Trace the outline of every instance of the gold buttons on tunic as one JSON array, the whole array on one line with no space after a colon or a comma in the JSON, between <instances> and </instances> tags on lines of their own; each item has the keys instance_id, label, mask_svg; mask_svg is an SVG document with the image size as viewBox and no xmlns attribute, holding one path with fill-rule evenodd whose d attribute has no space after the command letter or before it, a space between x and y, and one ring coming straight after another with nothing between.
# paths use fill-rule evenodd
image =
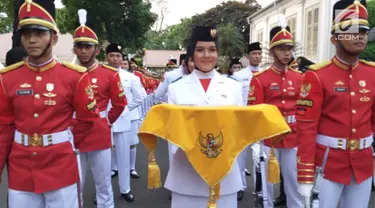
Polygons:
<instances>
[{"instance_id":1,"label":"gold buttons on tunic","mask_svg":"<svg viewBox=\"0 0 375 208\"><path fill-rule=\"evenodd\" d=\"M35 99L40 99L40 95L39 94L35 94L34 98L35 96Z\"/></svg>"},{"instance_id":2,"label":"gold buttons on tunic","mask_svg":"<svg viewBox=\"0 0 375 208\"><path fill-rule=\"evenodd\" d=\"M37 152L33 152L32 154L33 156L37 156Z\"/></svg>"},{"instance_id":3,"label":"gold buttons on tunic","mask_svg":"<svg viewBox=\"0 0 375 208\"><path fill-rule=\"evenodd\" d=\"M351 92L351 94L350 92L351 96L355 96L355 92Z\"/></svg>"},{"instance_id":4,"label":"gold buttons on tunic","mask_svg":"<svg viewBox=\"0 0 375 208\"><path fill-rule=\"evenodd\" d=\"M352 110L352 113L355 114L356 114L356 110Z\"/></svg>"},{"instance_id":5,"label":"gold buttons on tunic","mask_svg":"<svg viewBox=\"0 0 375 208\"><path fill-rule=\"evenodd\" d=\"M285 80L285 77L282 77L282 80Z\"/></svg>"},{"instance_id":6,"label":"gold buttons on tunic","mask_svg":"<svg viewBox=\"0 0 375 208\"><path fill-rule=\"evenodd\" d=\"M34 116L34 118L38 118L39 116L39 114L35 113Z\"/></svg>"},{"instance_id":7,"label":"gold buttons on tunic","mask_svg":"<svg viewBox=\"0 0 375 208\"><path fill-rule=\"evenodd\" d=\"M284 89L283 88L283 92L286 92L288 90Z\"/></svg>"},{"instance_id":8,"label":"gold buttons on tunic","mask_svg":"<svg viewBox=\"0 0 375 208\"><path fill-rule=\"evenodd\" d=\"M37 76L36 79L37 81L41 81L42 79L42 77L41 76Z\"/></svg>"},{"instance_id":9,"label":"gold buttons on tunic","mask_svg":"<svg viewBox=\"0 0 375 208\"><path fill-rule=\"evenodd\" d=\"M285 104L285 102L286 101L282 100L282 104Z\"/></svg>"},{"instance_id":10,"label":"gold buttons on tunic","mask_svg":"<svg viewBox=\"0 0 375 208\"><path fill-rule=\"evenodd\" d=\"M351 79L354 77L350 74L349 77Z\"/></svg>"},{"instance_id":11,"label":"gold buttons on tunic","mask_svg":"<svg viewBox=\"0 0 375 208\"><path fill-rule=\"evenodd\" d=\"M352 133L355 133L356 131L356 129L354 127L352 130Z\"/></svg>"}]
</instances>

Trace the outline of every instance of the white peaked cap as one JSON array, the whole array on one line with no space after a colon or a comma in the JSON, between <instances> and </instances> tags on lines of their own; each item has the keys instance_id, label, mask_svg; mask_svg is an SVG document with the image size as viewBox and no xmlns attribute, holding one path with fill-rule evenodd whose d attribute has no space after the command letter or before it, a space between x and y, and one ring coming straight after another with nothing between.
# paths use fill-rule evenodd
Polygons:
<instances>
[{"instance_id":1,"label":"white peaked cap","mask_svg":"<svg viewBox=\"0 0 375 208\"><path fill-rule=\"evenodd\" d=\"M81 25L85 25L87 20L87 11L84 9L79 9L78 11L79 21Z\"/></svg>"}]
</instances>

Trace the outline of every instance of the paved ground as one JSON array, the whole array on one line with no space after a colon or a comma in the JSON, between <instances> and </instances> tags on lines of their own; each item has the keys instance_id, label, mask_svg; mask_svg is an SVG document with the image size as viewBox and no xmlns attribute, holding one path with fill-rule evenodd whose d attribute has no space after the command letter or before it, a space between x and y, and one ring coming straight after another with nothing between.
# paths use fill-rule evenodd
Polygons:
<instances>
[{"instance_id":1,"label":"paved ground","mask_svg":"<svg viewBox=\"0 0 375 208\"><path fill-rule=\"evenodd\" d=\"M137 153L138 154L137 163L137 171L141 174L141 179L136 180L132 180L132 190L136 198L135 203L127 203L120 197L118 187L117 178L113 179L113 184L115 196L116 207L137 208L170 208L170 202L168 198L168 191L163 188L151 191L146 189L147 184L147 154L142 145L139 145ZM158 163L161 169L163 181L165 181L168 167L167 144L162 140L158 145L157 154ZM85 192L84 199L86 203L84 208L96 208L91 202L95 194L94 184L93 184L91 173L88 176L88 180L85 187ZM239 203L239 208L253 208L253 201L251 191L253 187L251 177L247 177L249 186L246 192L243 201ZM0 185L0 208L6 208L7 182L7 177L4 172L2 179L4 183ZM375 193L373 193L371 199L371 203L369 207L375 207ZM248 167L251 167L251 161L249 157Z\"/></svg>"}]
</instances>

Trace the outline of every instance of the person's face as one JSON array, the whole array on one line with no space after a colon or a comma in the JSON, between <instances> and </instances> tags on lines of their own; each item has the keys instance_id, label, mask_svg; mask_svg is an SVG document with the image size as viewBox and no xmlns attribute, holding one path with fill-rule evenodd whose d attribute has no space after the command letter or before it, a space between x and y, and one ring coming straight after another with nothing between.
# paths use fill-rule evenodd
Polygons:
<instances>
[{"instance_id":1,"label":"person's face","mask_svg":"<svg viewBox=\"0 0 375 208\"><path fill-rule=\"evenodd\" d=\"M218 51L214 41L208 42L198 41L195 48L194 55L194 63L200 70L204 72L208 72L214 69L217 64L218 60Z\"/></svg>"},{"instance_id":2,"label":"person's face","mask_svg":"<svg viewBox=\"0 0 375 208\"><path fill-rule=\"evenodd\" d=\"M259 66L262 60L262 51L260 50L254 50L256 51L251 51L248 55L248 57L247 57L251 66Z\"/></svg>"},{"instance_id":3,"label":"person's face","mask_svg":"<svg viewBox=\"0 0 375 208\"><path fill-rule=\"evenodd\" d=\"M77 56L81 63L87 63L91 61L94 56L95 54L96 56L99 51L97 50L95 45L83 44L76 44L74 47L74 52Z\"/></svg>"},{"instance_id":4,"label":"person's face","mask_svg":"<svg viewBox=\"0 0 375 208\"><path fill-rule=\"evenodd\" d=\"M128 70L129 68L129 62L124 60L123 62L122 60L121 69Z\"/></svg>"},{"instance_id":5,"label":"person's face","mask_svg":"<svg viewBox=\"0 0 375 208\"><path fill-rule=\"evenodd\" d=\"M358 55L366 49L368 40L368 31L366 30L360 30L360 32L358 33L352 33L338 34L334 35L331 37L331 41L339 51L341 47L340 44L350 53Z\"/></svg>"},{"instance_id":6,"label":"person's face","mask_svg":"<svg viewBox=\"0 0 375 208\"><path fill-rule=\"evenodd\" d=\"M111 52L107 54L106 58L109 65L115 68L119 68L122 63L123 59L122 58L122 54L117 52Z\"/></svg>"},{"instance_id":7,"label":"person's face","mask_svg":"<svg viewBox=\"0 0 375 208\"><path fill-rule=\"evenodd\" d=\"M279 45L272 49L271 49L275 60L276 57L281 63L281 64L285 65L289 65L288 64L292 57L293 53L293 46L287 45Z\"/></svg>"},{"instance_id":8,"label":"person's face","mask_svg":"<svg viewBox=\"0 0 375 208\"><path fill-rule=\"evenodd\" d=\"M192 73L194 71L195 67L194 60L193 62L192 58L189 58L187 66L189 73Z\"/></svg>"},{"instance_id":9,"label":"person's face","mask_svg":"<svg viewBox=\"0 0 375 208\"><path fill-rule=\"evenodd\" d=\"M39 57L43 52L51 41L51 46L55 45L57 43L58 37L57 35L53 33L52 36L50 31L39 30L35 29L26 29L22 31L21 40L23 46L27 52L30 57ZM50 47L47 52L47 54L52 52L52 47Z\"/></svg>"},{"instance_id":10,"label":"person's face","mask_svg":"<svg viewBox=\"0 0 375 208\"><path fill-rule=\"evenodd\" d=\"M231 70L233 73L237 71L241 70L242 67L241 64L234 64L233 66L232 64Z\"/></svg>"}]
</instances>

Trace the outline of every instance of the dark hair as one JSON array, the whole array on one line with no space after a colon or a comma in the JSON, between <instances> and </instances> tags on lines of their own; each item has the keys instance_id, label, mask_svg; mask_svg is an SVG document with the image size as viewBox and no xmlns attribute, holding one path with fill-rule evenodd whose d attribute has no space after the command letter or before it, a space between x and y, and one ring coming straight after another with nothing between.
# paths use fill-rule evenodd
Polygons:
<instances>
[{"instance_id":1,"label":"dark hair","mask_svg":"<svg viewBox=\"0 0 375 208\"><path fill-rule=\"evenodd\" d=\"M129 72L133 72L133 71L130 61L127 59L125 59L123 60L127 62L129 67L128 70Z\"/></svg>"}]
</instances>

